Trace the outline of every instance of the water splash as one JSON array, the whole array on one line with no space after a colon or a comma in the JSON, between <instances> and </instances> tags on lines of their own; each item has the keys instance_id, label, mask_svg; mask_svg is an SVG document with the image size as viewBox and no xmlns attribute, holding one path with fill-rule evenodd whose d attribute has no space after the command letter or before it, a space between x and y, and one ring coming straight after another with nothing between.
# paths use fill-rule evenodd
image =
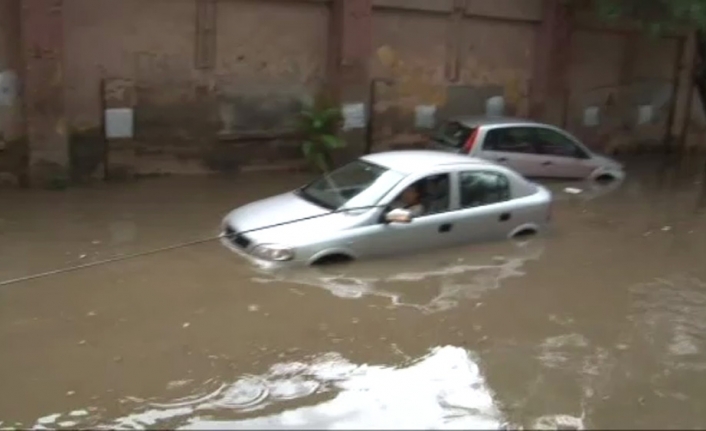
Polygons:
<instances>
[{"instance_id":1,"label":"water splash","mask_svg":"<svg viewBox=\"0 0 706 431\"><path fill-rule=\"evenodd\" d=\"M505 255L488 257L481 246L474 246L476 251L470 253L466 250L452 250L438 256L420 256L399 262L379 262L375 265L363 266L362 261L355 273L351 272L323 273L311 268L288 271L259 271L260 275L252 280L258 283L280 285L285 282L321 288L340 298L349 299L359 299L368 296L374 296L388 299L392 306L414 308L424 313L442 312L459 305L460 301L478 299L488 292L500 288L504 280L524 275L523 267L528 261L540 259L545 247L539 240L521 243L511 243L509 253L507 247L503 249ZM410 297L419 296L420 282L434 280L434 283L420 283L431 287L436 292L425 292L426 300L414 299ZM406 268L414 267L414 272L407 269L397 270L400 263Z\"/></svg>"}]
</instances>

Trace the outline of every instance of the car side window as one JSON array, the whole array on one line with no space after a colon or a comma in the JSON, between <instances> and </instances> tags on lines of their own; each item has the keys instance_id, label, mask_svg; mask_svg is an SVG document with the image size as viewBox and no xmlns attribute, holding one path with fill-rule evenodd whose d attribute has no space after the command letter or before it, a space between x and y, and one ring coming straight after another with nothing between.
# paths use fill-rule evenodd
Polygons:
<instances>
[{"instance_id":1,"label":"car side window","mask_svg":"<svg viewBox=\"0 0 706 431\"><path fill-rule=\"evenodd\" d=\"M584 158L587 156L583 150L579 147L570 139L564 135L554 130L543 128L536 128L534 131L535 138L534 140L538 149L541 154L562 157Z\"/></svg>"},{"instance_id":2,"label":"car side window","mask_svg":"<svg viewBox=\"0 0 706 431\"><path fill-rule=\"evenodd\" d=\"M450 210L450 178L449 174L438 174L423 178L410 185L395 198L388 209L401 208L406 209L411 211L414 217L419 217L446 212Z\"/></svg>"},{"instance_id":3,"label":"car side window","mask_svg":"<svg viewBox=\"0 0 706 431\"><path fill-rule=\"evenodd\" d=\"M504 127L492 129L487 132L483 145L483 150L488 151L506 152L513 153L533 154L537 152L533 143L534 139L531 128L521 127Z\"/></svg>"},{"instance_id":4,"label":"car side window","mask_svg":"<svg viewBox=\"0 0 706 431\"><path fill-rule=\"evenodd\" d=\"M511 198L510 185L508 178L501 174L493 172L468 171L459 173L460 208L472 208L506 201Z\"/></svg>"}]
</instances>

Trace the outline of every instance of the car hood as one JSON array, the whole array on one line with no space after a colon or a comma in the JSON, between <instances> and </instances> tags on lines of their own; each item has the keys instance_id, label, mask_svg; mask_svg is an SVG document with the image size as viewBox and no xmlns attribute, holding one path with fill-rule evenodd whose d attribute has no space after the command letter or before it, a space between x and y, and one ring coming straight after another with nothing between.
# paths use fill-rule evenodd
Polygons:
<instances>
[{"instance_id":1,"label":"car hood","mask_svg":"<svg viewBox=\"0 0 706 431\"><path fill-rule=\"evenodd\" d=\"M354 214L339 213L320 207L305 200L293 193L287 193L246 205L231 212L224 221L237 231L246 234L255 244L272 243L293 246L299 246L325 238L333 232L344 230L356 225L359 221L360 213Z\"/></svg>"},{"instance_id":2,"label":"car hood","mask_svg":"<svg viewBox=\"0 0 706 431\"><path fill-rule=\"evenodd\" d=\"M326 214L332 211L306 201L298 196L293 192L288 192L283 194L257 201L238 208L229 213L226 217L224 221L239 232L242 232L265 227L279 225L288 226L299 220Z\"/></svg>"}]
</instances>

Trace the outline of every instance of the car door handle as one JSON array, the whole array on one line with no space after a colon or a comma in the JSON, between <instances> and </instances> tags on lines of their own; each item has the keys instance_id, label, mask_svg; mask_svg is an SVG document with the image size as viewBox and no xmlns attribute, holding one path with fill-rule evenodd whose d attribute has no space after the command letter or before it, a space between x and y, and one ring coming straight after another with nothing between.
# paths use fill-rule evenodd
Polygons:
<instances>
[{"instance_id":1,"label":"car door handle","mask_svg":"<svg viewBox=\"0 0 706 431\"><path fill-rule=\"evenodd\" d=\"M511 213L502 213L499 217L499 221L502 222L503 222L507 221L511 219Z\"/></svg>"},{"instance_id":2,"label":"car door handle","mask_svg":"<svg viewBox=\"0 0 706 431\"><path fill-rule=\"evenodd\" d=\"M507 161L507 158L505 157L501 157L496 159L497 161L503 163Z\"/></svg>"},{"instance_id":3,"label":"car door handle","mask_svg":"<svg viewBox=\"0 0 706 431\"><path fill-rule=\"evenodd\" d=\"M544 166L549 166L553 164L551 161L546 161L541 164Z\"/></svg>"},{"instance_id":4,"label":"car door handle","mask_svg":"<svg viewBox=\"0 0 706 431\"><path fill-rule=\"evenodd\" d=\"M451 231L453 226L453 225L449 223L445 224L443 224L439 226L438 231L441 233L446 233Z\"/></svg>"}]
</instances>

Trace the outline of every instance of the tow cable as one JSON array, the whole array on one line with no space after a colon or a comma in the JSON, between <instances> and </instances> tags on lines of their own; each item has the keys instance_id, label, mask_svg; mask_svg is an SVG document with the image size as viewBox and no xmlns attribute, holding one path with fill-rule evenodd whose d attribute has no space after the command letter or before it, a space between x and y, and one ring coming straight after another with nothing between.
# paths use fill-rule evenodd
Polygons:
<instances>
[{"instance_id":1,"label":"tow cable","mask_svg":"<svg viewBox=\"0 0 706 431\"><path fill-rule=\"evenodd\" d=\"M206 243L224 238L226 235L222 233L218 235L173 245L137 253L119 256L78 265L61 268L33 274L12 279L0 281L0 287L2 287L48 277L119 262L152 255ZM324 213L260 227L236 233L238 235L243 235L262 230L269 229L340 213L343 213L375 209L386 207L383 205L368 206L339 209Z\"/></svg>"}]
</instances>

